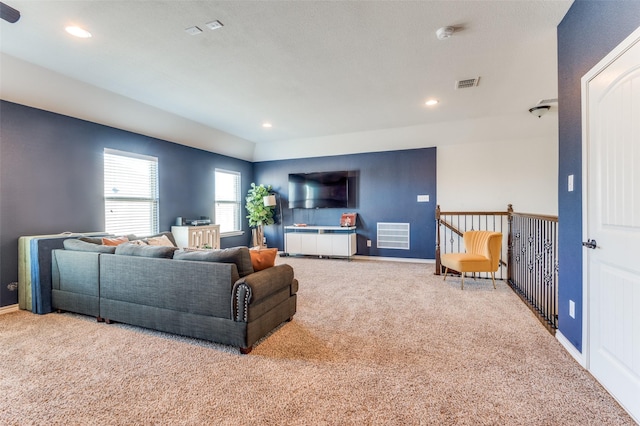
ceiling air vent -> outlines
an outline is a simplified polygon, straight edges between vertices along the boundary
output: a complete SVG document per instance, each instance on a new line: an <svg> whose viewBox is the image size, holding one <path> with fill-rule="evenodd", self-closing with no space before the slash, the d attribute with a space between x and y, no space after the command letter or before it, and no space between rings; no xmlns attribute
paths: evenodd
<svg viewBox="0 0 640 426"><path fill-rule="evenodd" d="M470 88L478 86L480 77L475 78L456 81L455 88L457 89L461 89Z"/></svg>

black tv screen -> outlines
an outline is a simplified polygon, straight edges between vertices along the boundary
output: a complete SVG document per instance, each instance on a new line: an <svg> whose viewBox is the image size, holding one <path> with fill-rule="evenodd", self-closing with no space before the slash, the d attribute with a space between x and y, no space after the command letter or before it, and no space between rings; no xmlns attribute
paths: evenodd
<svg viewBox="0 0 640 426"><path fill-rule="evenodd" d="M328 208L347 208L349 205L349 171L336 171L334 172L327 172L305 173L289 174L289 208L301 208L305 209Z"/></svg>

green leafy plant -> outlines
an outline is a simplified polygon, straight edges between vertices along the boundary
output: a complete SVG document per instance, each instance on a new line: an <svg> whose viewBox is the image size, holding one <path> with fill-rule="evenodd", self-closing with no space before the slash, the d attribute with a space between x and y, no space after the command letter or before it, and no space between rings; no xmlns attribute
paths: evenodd
<svg viewBox="0 0 640 426"><path fill-rule="evenodd" d="M264 225L269 225L274 224L274 207L264 205L264 197L270 195L272 188L271 184L266 186L262 184L258 185L251 183L251 187L248 192L246 198L246 208L248 213L247 218L248 218L250 227L260 227Z"/></svg>

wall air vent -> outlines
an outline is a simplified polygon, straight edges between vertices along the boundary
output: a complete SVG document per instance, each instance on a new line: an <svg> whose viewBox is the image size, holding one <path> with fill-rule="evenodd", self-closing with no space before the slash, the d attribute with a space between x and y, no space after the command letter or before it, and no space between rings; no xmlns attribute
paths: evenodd
<svg viewBox="0 0 640 426"><path fill-rule="evenodd" d="M410 250L410 223L377 223L377 248L400 249Z"/></svg>
<svg viewBox="0 0 640 426"><path fill-rule="evenodd" d="M457 89L461 89L470 88L478 86L480 78L481 77L476 78L461 80L456 81L455 88Z"/></svg>

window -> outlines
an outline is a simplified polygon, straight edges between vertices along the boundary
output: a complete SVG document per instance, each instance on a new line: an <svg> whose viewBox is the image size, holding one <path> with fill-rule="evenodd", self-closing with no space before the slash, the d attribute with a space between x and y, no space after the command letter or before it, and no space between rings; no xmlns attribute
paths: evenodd
<svg viewBox="0 0 640 426"><path fill-rule="evenodd" d="M242 230L241 211L241 175L237 172L215 169L215 223L220 225L220 233L239 232Z"/></svg>
<svg viewBox="0 0 640 426"><path fill-rule="evenodd" d="M105 230L110 233L119 234L133 234L142 236L158 233L158 208L159 204L158 193L158 175L157 158L109 149L104 149L104 188L105 210Z"/></svg>

